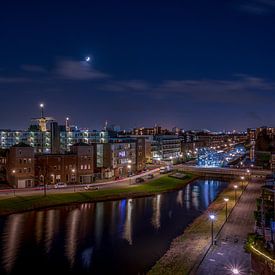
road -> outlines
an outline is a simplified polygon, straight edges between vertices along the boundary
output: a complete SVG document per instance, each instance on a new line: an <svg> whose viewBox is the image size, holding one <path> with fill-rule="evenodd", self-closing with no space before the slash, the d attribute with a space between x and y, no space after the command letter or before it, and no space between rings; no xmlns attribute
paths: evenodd
<svg viewBox="0 0 275 275"><path fill-rule="evenodd" d="M227 222L220 233L217 239L217 243L208 253L201 264L198 270L195 274L203 275L208 274L206 275L213 274L218 275L233 274L233 268L237 268L240 272L239 274L250 274L251 263L250 262L250 255L244 251L244 244L248 233L254 232L254 211L256 207L256 200L260 195L261 184L257 183L250 183L247 187L236 206L232 212Z"/></svg>
<svg viewBox="0 0 275 275"><path fill-rule="evenodd" d="M271 170L255 169L249 169L249 172L245 169L230 168L224 167L202 167L198 166L188 165L180 164L182 165L177 165L177 168L183 171L188 172L196 172L206 174L226 175L245 176L253 175L262 176L264 177L268 175L272 174Z"/></svg>
<svg viewBox="0 0 275 275"><path fill-rule="evenodd" d="M127 177L120 180L115 180L98 183L93 183L88 185L94 188L98 187L99 189L118 188L130 186L136 186L132 184L136 183L135 182L135 179L139 177L143 177L149 174L154 174L156 177L159 173L159 168L157 168L131 177ZM7 198L15 196L24 196L37 195L43 193L44 191L43 187L37 188L38 187L34 188L14 189L4 189L0 190L0 199ZM47 191L48 194L59 193L70 193L74 192L85 191L84 187L88 184L82 184L80 185L68 185L68 187L64 188L60 188L56 189L52 187L48 188Z"/></svg>

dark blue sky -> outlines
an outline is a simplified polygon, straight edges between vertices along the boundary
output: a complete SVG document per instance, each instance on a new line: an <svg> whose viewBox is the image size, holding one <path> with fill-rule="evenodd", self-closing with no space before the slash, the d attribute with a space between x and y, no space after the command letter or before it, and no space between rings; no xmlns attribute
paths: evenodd
<svg viewBox="0 0 275 275"><path fill-rule="evenodd" d="M46 105L46 114L54 117L61 122L67 116L71 117L72 122L82 127L101 128L106 120L111 124L118 124L125 128L140 126L150 126L156 123L169 127L177 126L186 129L208 128L214 130L229 129L242 129L264 125L274 126L275 111L275 0L245 0L227 1L215 0L119 1L64 0L54 1L17 1L1 2L0 17L0 97L0 128L27 128L31 118L39 114L38 103L43 101ZM91 62L85 62L85 56L91 56Z"/></svg>

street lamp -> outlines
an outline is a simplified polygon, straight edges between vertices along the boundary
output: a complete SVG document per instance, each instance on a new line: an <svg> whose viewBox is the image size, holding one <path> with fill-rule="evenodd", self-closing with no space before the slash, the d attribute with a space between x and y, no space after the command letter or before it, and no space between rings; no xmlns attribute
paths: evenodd
<svg viewBox="0 0 275 275"><path fill-rule="evenodd" d="M129 164L127 165L128 171L128 176L132 175L131 174L131 167L133 167Z"/></svg>
<svg viewBox="0 0 275 275"><path fill-rule="evenodd" d="M232 274L240 274L240 271L236 268L234 268L230 271L232 271Z"/></svg>
<svg viewBox="0 0 275 275"><path fill-rule="evenodd" d="M242 188L242 193L244 189L243 183L244 179L244 176L241 176L241 180Z"/></svg>
<svg viewBox="0 0 275 275"><path fill-rule="evenodd" d="M14 179L14 184L15 182L15 176L16 170L13 169L12 172ZM13 185L13 191L15 197L15 187Z"/></svg>
<svg viewBox="0 0 275 275"><path fill-rule="evenodd" d="M211 221L211 245L213 245L214 241L214 222L215 218L216 218L214 214L210 214L212 215L209 215L209 217Z"/></svg>
<svg viewBox="0 0 275 275"><path fill-rule="evenodd" d="M228 218L228 209L227 204L229 200L229 198L224 198L226 209L226 222Z"/></svg>
<svg viewBox="0 0 275 275"><path fill-rule="evenodd" d="M235 195L235 203L236 205L237 197L237 190L238 186L236 185L234 185Z"/></svg>
<svg viewBox="0 0 275 275"><path fill-rule="evenodd" d="M76 171L73 167L72 172L73 179L74 189L74 193L75 191L75 171Z"/></svg>

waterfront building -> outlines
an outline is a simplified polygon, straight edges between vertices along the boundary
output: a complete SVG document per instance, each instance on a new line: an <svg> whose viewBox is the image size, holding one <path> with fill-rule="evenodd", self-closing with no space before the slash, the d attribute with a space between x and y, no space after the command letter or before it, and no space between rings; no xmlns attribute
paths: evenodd
<svg viewBox="0 0 275 275"><path fill-rule="evenodd" d="M43 184L45 181L49 184L55 184L60 182L70 184L77 183L84 184L88 184L94 182L94 161L93 146L92 146L82 142L74 144L71 148L71 151L64 154L37 154L35 157L35 173L39 184Z"/></svg>
<svg viewBox="0 0 275 275"><path fill-rule="evenodd" d="M30 187L34 186L34 169L35 165L34 148L29 145L22 143L18 143L20 144L13 145L9 150L7 154L6 173L7 180L10 184L16 188L23 188Z"/></svg>
<svg viewBox="0 0 275 275"><path fill-rule="evenodd" d="M145 138L141 137L135 138L123 137L119 137L110 139L108 143L101 143L95 144L96 152L96 166L99 177L103 178L120 177L127 176L145 169L146 160L145 155Z"/></svg>

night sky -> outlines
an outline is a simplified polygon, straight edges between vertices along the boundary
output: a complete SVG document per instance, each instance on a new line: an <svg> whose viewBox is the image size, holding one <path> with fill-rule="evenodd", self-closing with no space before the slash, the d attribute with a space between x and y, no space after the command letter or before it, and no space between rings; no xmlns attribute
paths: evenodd
<svg viewBox="0 0 275 275"><path fill-rule="evenodd" d="M169 128L176 126L186 129L237 130L266 125L275 127L275 0L238 0L234 1L212 0L149 0L107 1L85 0L19 1L1 1L0 14L0 128L21 129L27 128L31 118L39 115L39 103L44 102L46 106L46 115L52 116L61 123L69 115L73 124L93 129L102 128L106 119L111 124L116 124L126 129L134 127L151 126L157 123ZM89 62L84 61L86 56L92 57Z"/></svg>

